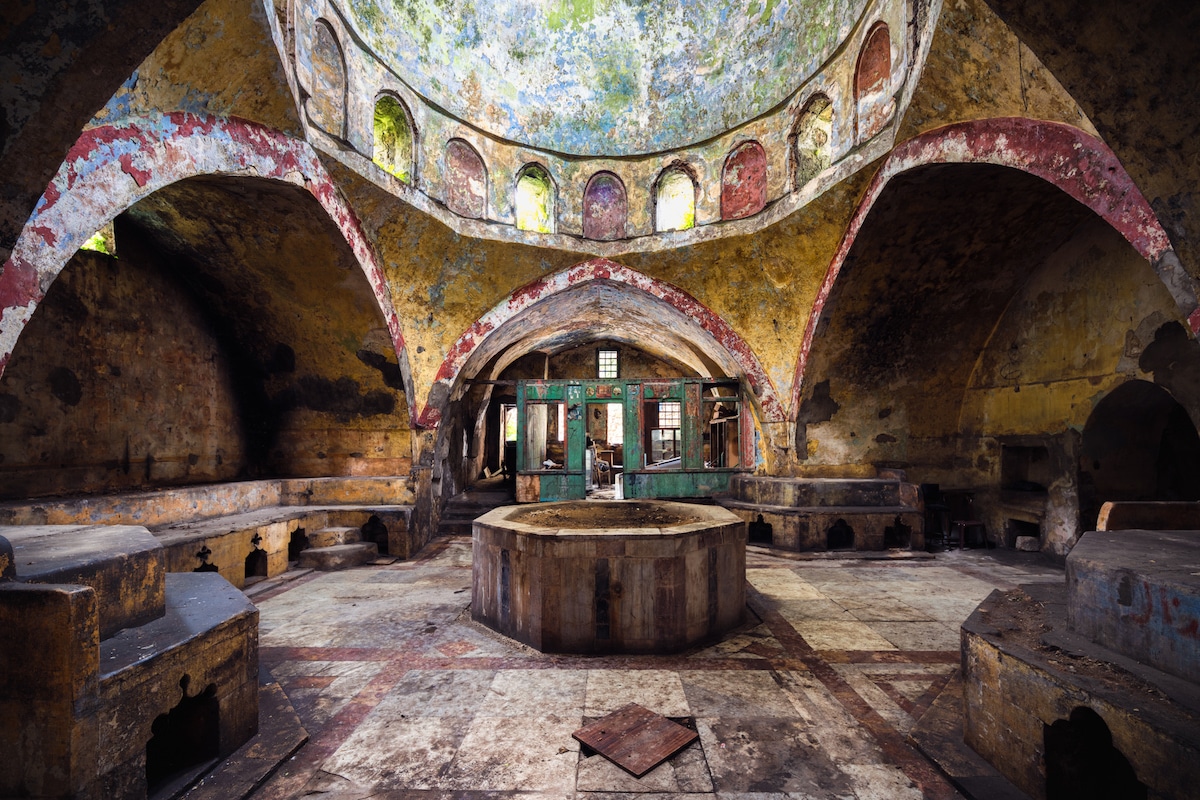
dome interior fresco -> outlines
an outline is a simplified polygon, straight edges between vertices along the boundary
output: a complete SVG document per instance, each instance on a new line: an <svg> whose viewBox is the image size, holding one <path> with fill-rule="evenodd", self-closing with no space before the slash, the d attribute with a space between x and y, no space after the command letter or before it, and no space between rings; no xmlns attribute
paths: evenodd
<svg viewBox="0 0 1200 800"><path fill-rule="evenodd" d="M865 12L866 0L746 0L642 2L635 0L538 0L534 2L454 0L339 0L337 5L368 48L425 99L486 132L547 150L576 155L637 155L681 147L714 137L778 106L835 54Z"/></svg>

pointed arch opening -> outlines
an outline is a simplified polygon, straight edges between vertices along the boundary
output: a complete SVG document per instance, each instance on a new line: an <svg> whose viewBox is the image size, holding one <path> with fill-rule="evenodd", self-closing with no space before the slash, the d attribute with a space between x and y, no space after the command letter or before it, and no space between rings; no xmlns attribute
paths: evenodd
<svg viewBox="0 0 1200 800"><path fill-rule="evenodd" d="M461 139L453 139L448 142L446 147L444 180L446 188L446 202L449 209L460 216L476 219L486 219L488 173L482 158L470 144Z"/></svg>
<svg viewBox="0 0 1200 800"><path fill-rule="evenodd" d="M792 152L794 189L799 190L815 178L832 163L832 144L834 109L830 100L825 94L816 94L807 101L797 119L792 139Z"/></svg>
<svg viewBox="0 0 1200 800"><path fill-rule="evenodd" d="M330 135L340 138L345 137L345 116L347 85L346 65L341 46L330 24L323 18L314 23L311 59L312 68L313 92L307 103L308 115L313 124Z"/></svg>
<svg viewBox="0 0 1200 800"><path fill-rule="evenodd" d="M696 216L696 184L692 175L683 165L675 165L664 170L657 180L655 194L655 230L659 232L690 229L695 226Z"/></svg>
<svg viewBox="0 0 1200 800"><path fill-rule="evenodd" d="M400 99L390 94L383 94L376 101L373 118L373 162L403 182L411 185L415 171L415 130L410 114Z"/></svg>
<svg viewBox="0 0 1200 800"><path fill-rule="evenodd" d="M741 219L756 214L765 207L767 191L767 158L764 150L759 142L751 140L738 145L727 156L722 171L721 202L721 215L723 220Z"/></svg>
<svg viewBox="0 0 1200 800"><path fill-rule="evenodd" d="M516 182L514 204L516 227L520 230L544 233L554 233L555 207L554 184L547 169L539 164L527 164L521 171Z"/></svg>

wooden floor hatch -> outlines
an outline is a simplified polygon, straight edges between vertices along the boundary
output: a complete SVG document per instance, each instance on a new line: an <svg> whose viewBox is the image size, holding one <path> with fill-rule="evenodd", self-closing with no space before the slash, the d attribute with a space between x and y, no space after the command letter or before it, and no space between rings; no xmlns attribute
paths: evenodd
<svg viewBox="0 0 1200 800"><path fill-rule="evenodd" d="M630 703L614 712L574 732L573 737L631 774L639 778L698 738L698 733L634 703Z"/></svg>

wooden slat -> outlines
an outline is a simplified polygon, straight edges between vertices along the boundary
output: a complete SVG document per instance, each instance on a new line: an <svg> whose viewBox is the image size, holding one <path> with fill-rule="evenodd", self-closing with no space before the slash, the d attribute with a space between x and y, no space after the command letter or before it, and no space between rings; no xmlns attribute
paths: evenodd
<svg viewBox="0 0 1200 800"><path fill-rule="evenodd" d="M697 733L635 703L631 703L614 712L574 732L572 736L636 777L640 777L699 737Z"/></svg>

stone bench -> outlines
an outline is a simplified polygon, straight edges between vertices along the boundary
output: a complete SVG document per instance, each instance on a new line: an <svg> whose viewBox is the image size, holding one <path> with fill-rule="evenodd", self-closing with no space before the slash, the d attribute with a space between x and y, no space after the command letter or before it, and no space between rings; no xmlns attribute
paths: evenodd
<svg viewBox="0 0 1200 800"><path fill-rule="evenodd" d="M146 797L157 777L205 769L218 758L230 754L257 731L258 723L258 611L244 595L219 575L208 573L167 574L163 545L142 526L0 526L0 536L11 545L12 565L0 581L0 671L5 677L0 698L0 796ZM181 741L198 748L185 763L176 763ZM198 730L179 721L197 714L206 723Z"/></svg>
<svg viewBox="0 0 1200 800"><path fill-rule="evenodd" d="M0 525L135 525L147 528L163 546L167 572L216 571L236 587L244 588L249 568L248 559L265 557L268 578L286 571L293 540L320 529L341 526L362 527L374 518L382 528L376 543L390 555L407 559L419 546L411 523L415 498L406 478L400 476L266 480L180 487L143 492L71 498L53 498L0 504Z"/></svg>
<svg viewBox="0 0 1200 800"><path fill-rule="evenodd" d="M770 526L770 545L784 549L799 551L831 550L830 540L838 535L850 542L840 549L881 550L895 545L918 550L924 547L923 515L917 486L893 478L789 478L737 475L731 479L730 496L718 498L718 503L748 523L751 543L763 540L754 533L766 525Z"/></svg>

